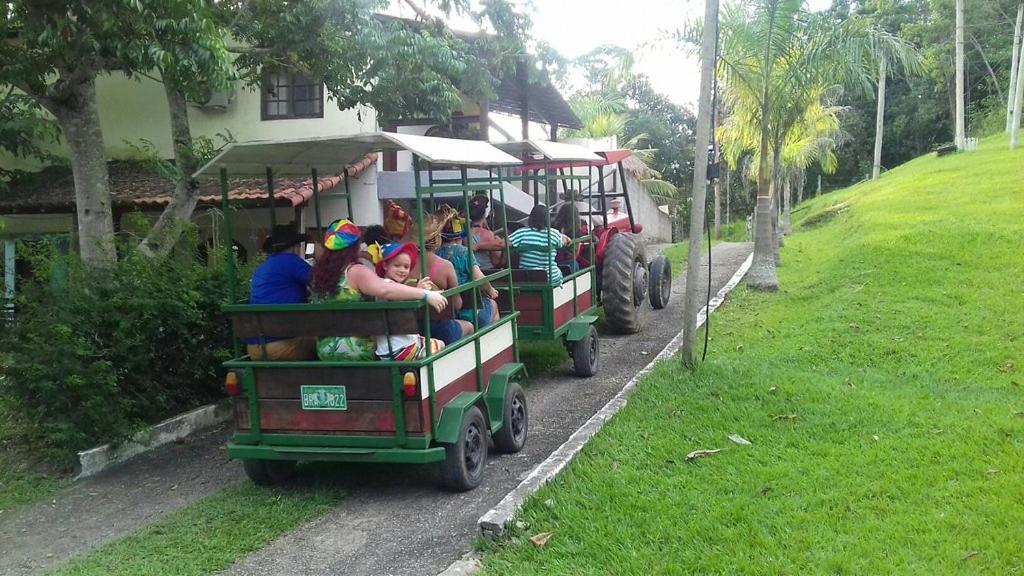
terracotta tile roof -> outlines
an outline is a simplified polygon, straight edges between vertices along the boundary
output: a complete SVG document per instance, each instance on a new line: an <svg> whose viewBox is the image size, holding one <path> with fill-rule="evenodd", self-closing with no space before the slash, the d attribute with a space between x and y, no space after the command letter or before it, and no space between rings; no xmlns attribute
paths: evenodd
<svg viewBox="0 0 1024 576"><path fill-rule="evenodd" d="M74 211L74 180L69 166L52 166L21 179L4 190L0 190L0 213L54 213ZM108 167L113 206L120 209L160 210L169 203L174 190L173 183L142 162L132 161L110 161ZM301 206L312 199L312 179L301 181L286 179L275 179L274 203L278 206ZM264 179L239 178L229 180L231 199L250 206L266 206L269 200ZM221 201L220 185L214 180L200 182L199 205L218 205ZM348 167L351 176L356 176L375 164L377 155L371 154ZM342 184L343 175L320 177L320 192L326 192Z"/></svg>

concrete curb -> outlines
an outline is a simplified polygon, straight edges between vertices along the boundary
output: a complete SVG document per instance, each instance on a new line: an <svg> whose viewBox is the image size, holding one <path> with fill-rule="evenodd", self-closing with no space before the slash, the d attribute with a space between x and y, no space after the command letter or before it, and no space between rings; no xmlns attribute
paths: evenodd
<svg viewBox="0 0 1024 576"><path fill-rule="evenodd" d="M80 470L75 480L86 478L97 474L113 465L129 460L133 457L162 445L179 440L198 430L218 424L230 419L232 412L228 401L215 404L211 404L166 420L133 436L130 441L120 444L108 444L78 453Z"/></svg>
<svg viewBox="0 0 1024 576"><path fill-rule="evenodd" d="M526 478L494 507L477 521L483 536L500 536L519 510L526 499L554 477L571 462L586 444L603 426L616 413L624 406L640 379L652 371L657 363L675 354L682 345L683 334L681 330L652 361L627 382L623 388L546 459L534 468ZM697 327L704 324L708 316L722 304L727 294L740 282L752 263L751 254L726 284L698 314Z"/></svg>

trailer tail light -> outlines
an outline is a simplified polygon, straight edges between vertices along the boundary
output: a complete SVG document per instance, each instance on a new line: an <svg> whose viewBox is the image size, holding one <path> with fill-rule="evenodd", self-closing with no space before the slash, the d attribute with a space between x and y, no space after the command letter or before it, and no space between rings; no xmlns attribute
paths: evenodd
<svg viewBox="0 0 1024 576"><path fill-rule="evenodd" d="M404 394L406 398L416 398L418 394L418 384L415 372L406 372L403 377L403 384Z"/></svg>
<svg viewBox="0 0 1024 576"><path fill-rule="evenodd" d="M229 370L225 378L225 390L229 396L238 396L241 391L239 380L237 373Z"/></svg>

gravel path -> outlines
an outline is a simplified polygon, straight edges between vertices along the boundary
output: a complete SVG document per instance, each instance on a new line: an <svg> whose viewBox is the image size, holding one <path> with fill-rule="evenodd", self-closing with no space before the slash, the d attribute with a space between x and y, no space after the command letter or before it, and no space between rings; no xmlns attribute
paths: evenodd
<svg viewBox="0 0 1024 576"><path fill-rule="evenodd" d="M571 377L567 358L564 375L530 379L526 386L531 418L530 439L521 454L491 457L483 485L470 493L452 494L437 490L429 468L376 465L336 465L336 488L346 495L341 505L324 517L289 534L239 562L227 573L237 575L375 574L435 575L471 549L477 520L595 412L680 330L683 282L677 278L669 307L656 313L648 311L643 332L632 336L601 335L601 371L590 380ZM24 575L38 572L113 539L127 535L170 512L245 478L239 464L228 461L222 447L230 431L216 429L145 455L124 466L63 491L51 502L22 507L0 514L0 575ZM750 243L724 243L713 247L712 291L724 285L753 249ZM678 278L684 270L672 270Z"/></svg>

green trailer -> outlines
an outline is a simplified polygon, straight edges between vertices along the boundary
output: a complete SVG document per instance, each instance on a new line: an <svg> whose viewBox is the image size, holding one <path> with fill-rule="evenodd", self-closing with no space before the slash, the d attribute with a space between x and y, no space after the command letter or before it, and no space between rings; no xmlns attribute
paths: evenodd
<svg viewBox="0 0 1024 576"><path fill-rule="evenodd" d="M226 447L229 456L243 461L248 476L260 485L285 481L301 461L330 461L438 464L444 486L453 490L469 490L481 483L491 438L498 452L518 452L527 441L528 413L525 396L517 380L526 375L517 349L517 313L511 310L499 320L431 354L413 361L287 361L255 360L239 352L224 365L228 370L226 387L233 400L235 431ZM471 194L503 194L501 169L520 164L519 160L483 142L373 132L350 136L232 144L197 173L196 177L219 175L222 189L226 250L229 274L235 274L228 176L266 176L271 196L275 177L310 176L318 229L322 231L318 189L322 174L344 174L345 194L349 194L346 166L372 152L410 151L415 161L415 216L422 231L426 205L436 194L458 195L468 207ZM230 316L236 340L255 339L265 348L266 338L409 334L424 326L429 339L430 320L439 317L422 301L263 305L235 302L233 297L223 310ZM476 304L476 289L488 281L510 294L516 290L510 270L498 270L480 280L445 291L445 295L465 294ZM435 179L433 166L455 167L456 178ZM487 176L470 178L469 168ZM419 234L420 251L424 253L423 233ZM420 274L428 275L424 257Z"/></svg>

